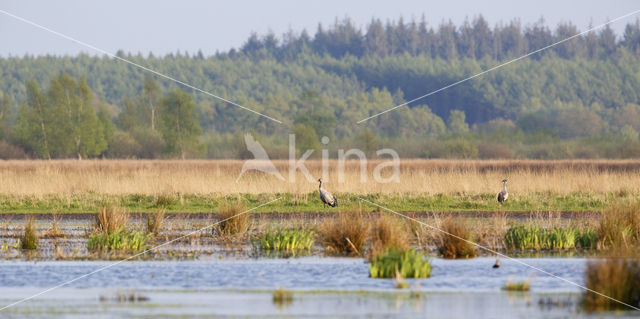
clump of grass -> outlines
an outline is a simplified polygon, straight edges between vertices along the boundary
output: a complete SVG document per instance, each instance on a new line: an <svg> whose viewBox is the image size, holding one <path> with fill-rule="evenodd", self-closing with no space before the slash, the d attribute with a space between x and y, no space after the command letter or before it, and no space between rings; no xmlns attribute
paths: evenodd
<svg viewBox="0 0 640 319"><path fill-rule="evenodd" d="M429 278L431 271L431 266L429 261L420 253L412 249L407 250L402 252L396 249L391 248L384 253L374 257L370 264L370 276L373 278L394 278L401 275L404 278Z"/></svg>
<svg viewBox="0 0 640 319"><path fill-rule="evenodd" d="M601 249L618 248L630 248L636 246L640 243L640 202L624 205L617 205L602 213L599 223L598 230L599 241L597 247Z"/></svg>
<svg viewBox="0 0 640 319"><path fill-rule="evenodd" d="M89 251L110 251L114 250L123 251L143 251L149 247L148 242L150 239L150 234L146 234L141 231L130 231L125 228L121 228L110 233L103 232L91 234L87 244Z"/></svg>
<svg viewBox="0 0 640 319"><path fill-rule="evenodd" d="M438 252L445 258L457 259L458 258L474 258L477 254L474 245L468 241L472 241L472 233L471 229L463 219L449 217L444 219L440 226L441 229L447 233L440 233L438 237ZM455 235L455 236L448 235L450 234Z"/></svg>
<svg viewBox="0 0 640 319"><path fill-rule="evenodd" d="M503 290L510 291L529 291L530 289L530 279L525 281L517 282L513 281L510 277L508 281L502 288Z"/></svg>
<svg viewBox="0 0 640 319"><path fill-rule="evenodd" d="M637 307L640 305L640 260L632 258L617 257L598 260L593 260L588 262L585 272L585 284L587 288L625 303ZM630 310L630 308L620 303L587 290L583 296L583 304L584 308L591 311L600 310L608 310L621 309Z"/></svg>
<svg viewBox="0 0 640 319"><path fill-rule="evenodd" d="M404 223L397 218L386 214L380 216L376 221L372 234L373 240L373 244L371 250L371 257L377 256L392 247L400 251L404 251L409 249L410 243L409 235Z"/></svg>
<svg viewBox="0 0 640 319"><path fill-rule="evenodd" d="M158 234L161 228L165 218L165 215L166 209L162 208L157 210L153 213L147 214L146 221L147 229L147 233Z"/></svg>
<svg viewBox="0 0 640 319"><path fill-rule="evenodd" d="M163 193L156 195L154 201L154 206L157 208L166 208L172 205L177 201L176 196L170 193Z"/></svg>
<svg viewBox="0 0 640 319"><path fill-rule="evenodd" d="M249 218L248 214L241 214L245 210L243 205L238 203L239 204L226 205L221 207L219 215L221 221L218 225L218 230L221 235L232 235L243 234L248 230L249 226Z"/></svg>
<svg viewBox="0 0 640 319"><path fill-rule="evenodd" d="M35 226L35 222L34 218L30 217L25 224L25 230L23 235L20 239L22 249L33 250L37 249L39 242L39 238Z"/></svg>
<svg viewBox="0 0 640 319"><path fill-rule="evenodd" d="M293 293L290 291L281 288L279 289L274 290L272 297L272 302L278 306L282 307L283 306L291 304L293 301Z"/></svg>
<svg viewBox="0 0 640 319"><path fill-rule="evenodd" d="M599 239L597 230L593 228L586 228L579 231L576 237L576 248L579 247L583 249L597 249L597 244Z"/></svg>
<svg viewBox="0 0 640 319"><path fill-rule="evenodd" d="M58 226L59 222L59 217L55 210L53 210L51 214L52 220L51 228L48 234L46 234L50 237L63 237L64 235L62 231L61 232Z"/></svg>
<svg viewBox="0 0 640 319"><path fill-rule="evenodd" d="M109 205L101 207L96 217L94 228L97 233L105 233L109 234L126 226L129 219L129 215L124 208Z"/></svg>
<svg viewBox="0 0 640 319"><path fill-rule="evenodd" d="M322 242L327 248L327 252L334 254L355 255L363 255L364 248L370 229L369 223L363 214L358 212L343 212L334 218L324 220L319 228Z"/></svg>
<svg viewBox="0 0 640 319"><path fill-rule="evenodd" d="M253 243L256 248L264 250L287 251L306 250L310 250L315 240L315 234L313 231L304 229L293 229L269 228Z"/></svg>

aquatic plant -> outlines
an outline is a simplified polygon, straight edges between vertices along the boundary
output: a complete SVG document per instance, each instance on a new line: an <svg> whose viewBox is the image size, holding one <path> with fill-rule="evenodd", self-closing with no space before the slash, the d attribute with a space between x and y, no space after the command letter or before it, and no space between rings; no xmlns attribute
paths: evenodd
<svg viewBox="0 0 640 319"><path fill-rule="evenodd" d="M510 277L508 281L502 288L503 290L510 291L529 291L530 289L530 279L525 281L517 282L513 281Z"/></svg>
<svg viewBox="0 0 640 319"><path fill-rule="evenodd" d="M472 241L472 233L471 229L463 219L448 217L441 222L440 229L447 233L441 233L438 235L437 246L439 253L445 258L472 258L477 255L474 245L468 241Z"/></svg>
<svg viewBox="0 0 640 319"><path fill-rule="evenodd" d="M373 244L370 253L370 257L376 256L392 247L393 247L401 251L404 251L408 249L410 245L410 239L408 230L403 222L396 217L383 214L376 221L372 234L372 238Z"/></svg>
<svg viewBox="0 0 640 319"><path fill-rule="evenodd" d="M125 228L121 228L110 233L102 232L90 235L87 245L90 251L110 250L129 251L143 251L149 247L148 243L151 236L141 231L130 231Z"/></svg>
<svg viewBox="0 0 640 319"><path fill-rule="evenodd" d="M585 249L594 247L597 237L594 231L588 228L581 230L572 226L564 227L560 227L544 228L533 225L529 226L521 225L509 227L505 235L505 244L507 249L532 250L562 250L573 249L580 247Z"/></svg>
<svg viewBox="0 0 640 319"><path fill-rule="evenodd" d="M636 307L640 306L640 260L636 258L622 257L613 257L602 259L589 261L585 270L585 286L590 289L601 293L602 295L590 291L586 291L583 296L583 307L588 310L592 311L597 310L607 310L620 309L631 310L630 308L618 302L602 296L605 295L617 300Z"/></svg>
<svg viewBox="0 0 640 319"><path fill-rule="evenodd" d="M119 229L123 228L127 224L129 219L129 215L124 208L113 206L111 205L101 206L96 217L94 228L97 233L106 233L108 234L114 232Z"/></svg>
<svg viewBox="0 0 640 319"><path fill-rule="evenodd" d="M226 204L221 207L219 213L219 217L221 221L217 226L218 232L222 235L232 235L243 234L248 230L249 226L249 218L248 214L241 214L245 210L242 204L237 203L232 205Z"/></svg>
<svg viewBox="0 0 640 319"><path fill-rule="evenodd" d="M281 288L274 290L274 291L272 295L272 302L276 305L280 307L291 304L293 301L293 293L290 291Z"/></svg>
<svg viewBox="0 0 640 319"><path fill-rule="evenodd" d="M363 255L364 248L370 229L369 223L361 212L342 212L333 218L328 218L323 221L319 228L321 241L327 247L327 252L335 254L354 255Z"/></svg>
<svg viewBox="0 0 640 319"><path fill-rule="evenodd" d="M152 213L147 214L146 220L147 230L148 233L158 234L158 233L161 228L165 218L165 213L166 209L162 208L161 208Z"/></svg>
<svg viewBox="0 0 640 319"><path fill-rule="evenodd" d="M431 271L431 266L429 261L420 253L412 249L407 250L402 252L396 249L391 248L385 252L373 258L369 265L370 275L373 278L393 278L397 276L396 272L404 278L429 278Z"/></svg>
<svg viewBox="0 0 640 319"><path fill-rule="evenodd" d="M603 249L629 247L637 247L640 243L640 202L636 202L631 204L623 204L615 205L606 211L602 213L597 230L599 239L598 248Z"/></svg>
<svg viewBox="0 0 640 319"><path fill-rule="evenodd" d="M33 250L37 249L39 242L39 238L35 228L35 221L33 217L30 217L25 224L25 228L23 236L20 239L22 249Z"/></svg>
<svg viewBox="0 0 640 319"><path fill-rule="evenodd" d="M315 240L315 234L313 231L305 229L293 229L273 228L269 228L254 241L252 241L255 248L266 250L286 251L305 250L310 250Z"/></svg>

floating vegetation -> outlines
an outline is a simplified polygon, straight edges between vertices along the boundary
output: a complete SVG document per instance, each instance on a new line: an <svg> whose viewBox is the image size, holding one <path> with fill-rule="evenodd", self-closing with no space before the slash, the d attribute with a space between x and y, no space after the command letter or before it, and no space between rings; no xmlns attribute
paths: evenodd
<svg viewBox="0 0 640 319"><path fill-rule="evenodd" d="M597 242L597 233L592 229L580 229L573 227L562 227L544 228L537 226L532 226L518 225L508 229L505 235L505 244L507 249L520 250L564 250L580 248L587 249L595 247Z"/></svg>
<svg viewBox="0 0 640 319"><path fill-rule="evenodd" d="M264 250L287 251L306 250L310 250L315 240L315 234L313 231L304 229L293 229L271 228L268 229L254 241L252 241L254 247Z"/></svg>
<svg viewBox="0 0 640 319"><path fill-rule="evenodd" d="M33 250L37 249L39 242L39 238L35 228L35 221L33 217L27 219L23 236L20 239L22 249Z"/></svg>
<svg viewBox="0 0 640 319"><path fill-rule="evenodd" d="M502 287L503 290L510 291L529 291L530 289L530 278L529 280L517 282L512 280L512 278L509 278L508 282Z"/></svg>
<svg viewBox="0 0 640 319"><path fill-rule="evenodd" d="M101 232L90 235L87 245L90 251L118 250L131 251L141 251L146 249L149 247L148 243L151 236L141 231L131 231L124 228L122 228L110 233Z"/></svg>
<svg viewBox="0 0 640 319"><path fill-rule="evenodd" d="M457 259L458 258L474 258L477 254L474 245L471 244L472 238L472 231L465 221L459 218L453 218L449 217L444 219L440 227L445 233L440 233L439 235L437 244L439 253L445 258Z"/></svg>
<svg viewBox="0 0 640 319"><path fill-rule="evenodd" d="M429 278L431 271L431 266L429 261L421 254L412 249L402 252L393 248L380 255L374 257L370 264L370 276L373 278L395 278L398 274L404 278Z"/></svg>
<svg viewBox="0 0 640 319"><path fill-rule="evenodd" d="M358 212L341 212L337 217L325 220L320 226L320 234L322 242L327 248L327 252L335 254L354 255L362 255L364 251L364 247L370 230L369 221L367 221L363 214Z"/></svg>
<svg viewBox="0 0 640 319"><path fill-rule="evenodd" d="M583 299L583 304L584 308L591 311L600 310L611 310L618 309L631 310L631 308L613 300L614 299L636 307L640 306L640 260L636 258L617 257L595 260L588 261L585 271L585 286L592 290L584 292ZM599 294L592 292L596 290ZM610 297L611 299L605 297L603 295Z"/></svg>

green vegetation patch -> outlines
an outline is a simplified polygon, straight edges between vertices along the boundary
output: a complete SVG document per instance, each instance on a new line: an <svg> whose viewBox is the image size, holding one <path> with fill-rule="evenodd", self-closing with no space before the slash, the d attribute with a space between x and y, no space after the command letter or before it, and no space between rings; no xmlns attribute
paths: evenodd
<svg viewBox="0 0 640 319"><path fill-rule="evenodd" d="M168 212L213 212L225 205L241 202L247 208L254 207L277 198L282 199L255 210L257 212L300 212L337 211L336 209L324 209L316 192L311 192L303 196L287 193L221 195L217 194L197 195L182 195L181 200L167 201L163 199L159 201L157 196L143 194L113 195L90 193L63 195L30 196L0 195L0 211L4 213L48 213L54 210L60 213L84 213L95 212L106 203L114 203L131 212L156 212L160 206ZM635 196L630 194L622 198L615 194L599 194L580 192L563 195L546 192L512 194L503 208L496 200L494 193L478 194L459 193L455 194L376 194L362 195L350 193L335 193L340 203L340 210L379 211L375 206L361 205L360 197L378 203L384 203L385 207L398 211L425 211L442 212L465 211L503 211L520 212L543 211L559 211L568 212L601 211L615 203ZM299 199L304 196L308 199Z"/></svg>
<svg viewBox="0 0 640 319"><path fill-rule="evenodd" d="M373 278L395 278L397 273L406 278L429 278L432 270L430 262L422 254L412 249L401 252L396 249L389 249L388 251L378 256L374 257L370 264L370 276Z"/></svg>
<svg viewBox="0 0 640 319"><path fill-rule="evenodd" d="M310 250L315 240L315 234L313 231L304 229L294 229L272 228L266 231L257 238L256 240L252 241L254 247L263 250L287 251L306 250Z"/></svg>
<svg viewBox="0 0 640 319"><path fill-rule="evenodd" d="M562 227L544 228L537 226L530 226L521 225L510 227L505 234L505 244L507 249L522 250L565 250L579 248L595 248L598 238L597 233L592 229L588 228L584 229L580 229L572 227Z"/></svg>
<svg viewBox="0 0 640 319"><path fill-rule="evenodd" d="M114 232L108 233L103 232L90 235L87 245L90 251L108 251L112 250L123 251L143 251L149 247L148 243L152 235L139 231L131 231L124 228L120 228Z"/></svg>

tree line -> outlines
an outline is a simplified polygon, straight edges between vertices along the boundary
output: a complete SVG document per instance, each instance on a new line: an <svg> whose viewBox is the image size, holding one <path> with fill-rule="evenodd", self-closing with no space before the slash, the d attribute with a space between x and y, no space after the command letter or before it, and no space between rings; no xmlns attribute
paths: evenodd
<svg viewBox="0 0 640 319"><path fill-rule="evenodd" d="M332 150L359 147L372 155L380 147L392 147L407 157L438 157L487 158L496 157L547 158L640 157L640 127L640 23L629 23L619 38L609 27L582 35L551 49L357 125L362 119L499 64L514 57L580 32L570 24L560 24L553 31L542 23L522 27L517 20L491 28L481 16L456 27L449 22L432 29L424 20L385 22L374 20L362 30L346 18L327 28L320 26L314 35L290 32L279 38L272 34L250 36L241 48L209 56L179 52L161 57L119 52L118 55L285 122L284 126L207 96L183 88L111 58L81 54L76 56L0 57L0 158L85 158L89 157L140 158L248 158L242 135L251 131L273 157L288 157L288 133L295 133L299 150L327 148ZM330 145L319 143L322 136L330 137Z"/></svg>

